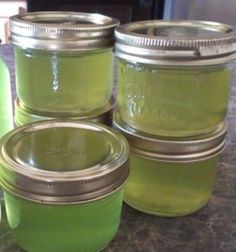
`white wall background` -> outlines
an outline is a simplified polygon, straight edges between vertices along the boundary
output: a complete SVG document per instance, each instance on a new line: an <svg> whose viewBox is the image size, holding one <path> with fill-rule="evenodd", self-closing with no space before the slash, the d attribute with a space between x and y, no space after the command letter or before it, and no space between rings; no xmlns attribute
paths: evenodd
<svg viewBox="0 0 236 252"><path fill-rule="evenodd" d="M164 19L183 19L196 20L217 21L223 23L232 25L236 25L236 0L165 0Z"/></svg>
<svg viewBox="0 0 236 252"><path fill-rule="evenodd" d="M9 33L8 24L9 17L19 13L21 11L25 11L27 8L27 4L26 0L15 0L17 1L11 0L0 0L0 39L2 40L2 44L7 43L9 42L8 37L9 37Z"/></svg>

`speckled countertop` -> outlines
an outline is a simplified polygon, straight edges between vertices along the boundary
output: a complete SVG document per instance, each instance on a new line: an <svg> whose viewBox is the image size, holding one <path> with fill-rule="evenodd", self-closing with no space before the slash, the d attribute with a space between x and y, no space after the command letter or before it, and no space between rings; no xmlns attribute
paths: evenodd
<svg viewBox="0 0 236 252"><path fill-rule="evenodd" d="M213 194L208 204L198 212L189 216L174 218L162 218L144 214L137 211L124 204L120 228L117 235L107 248L102 251L107 252L236 252L236 65L235 68L235 80L232 86L227 119L228 125L228 131L226 148L224 152L221 156L218 168L216 184ZM4 215L0 227L0 252L23 252L16 244L9 231ZM14 60L12 54L11 46L2 45L0 50L11 72L12 82L12 88L14 91ZM13 92L13 98L16 93Z"/></svg>

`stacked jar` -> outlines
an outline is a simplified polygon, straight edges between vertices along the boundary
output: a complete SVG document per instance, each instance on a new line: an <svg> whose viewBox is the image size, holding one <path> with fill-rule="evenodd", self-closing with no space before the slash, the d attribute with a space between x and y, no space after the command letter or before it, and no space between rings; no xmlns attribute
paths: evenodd
<svg viewBox="0 0 236 252"><path fill-rule="evenodd" d="M14 47L15 64L16 74L16 85L17 99L15 102L15 122L18 126L31 122L40 120L57 118L66 119L86 119L105 123L109 124L111 112L114 103L112 95L113 67L113 58L114 28L119 24L118 20L98 14L81 13L73 12L34 12L13 16L10 20L11 41Z"/></svg>
<svg viewBox="0 0 236 252"><path fill-rule="evenodd" d="M236 32L231 26L214 22L194 21L158 21L154 20L137 22L123 25L116 29L115 35L116 39L115 52L118 59L117 66L118 87L117 94L117 105L114 115L114 126L126 135L131 146L131 152L130 165L131 171L125 191L125 201L130 205L144 212L164 216L179 216L189 214L196 211L206 204L210 197L214 182L218 157L223 149L226 130L225 122L232 72L231 66L235 55L236 47Z"/></svg>

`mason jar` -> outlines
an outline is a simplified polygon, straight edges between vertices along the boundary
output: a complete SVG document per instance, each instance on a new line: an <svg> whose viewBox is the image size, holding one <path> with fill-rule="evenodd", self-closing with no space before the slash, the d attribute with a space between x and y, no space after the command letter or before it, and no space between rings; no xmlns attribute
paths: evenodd
<svg viewBox="0 0 236 252"><path fill-rule="evenodd" d="M127 163L129 152L128 144L123 136L102 125L93 123L57 120L51 120L37 122L16 128L5 136L1 141L0 164L0 180L4 193L6 212L9 225L14 237L21 248L27 251L36 252L43 251L47 252L84 251L99 251L107 245L115 235L119 226L123 195L123 188L129 172Z"/></svg>
<svg viewBox="0 0 236 252"><path fill-rule="evenodd" d="M213 131L224 121L227 111L229 93L232 76L232 63L235 57L236 43L236 33L233 27L215 22L193 21L185 21L153 20L151 21L142 21L123 25L117 28L115 34L116 39L115 50L117 61L117 76L118 80L117 103L117 111L124 122L128 124L133 128L149 134L178 137L204 134Z"/></svg>
<svg viewBox="0 0 236 252"><path fill-rule="evenodd" d="M34 121L35 115L39 115L37 119L56 118L66 117L71 118L83 116L94 113L104 113L108 106L112 98L113 68L113 52L114 28L119 24L118 20L99 14L68 12L33 12L16 15L10 18L11 43L13 44L15 61L16 77L16 89L18 100L16 108L16 114L19 114L23 109L28 118L28 122Z"/></svg>
<svg viewBox="0 0 236 252"><path fill-rule="evenodd" d="M188 215L202 208L208 201L211 196L215 181L215 177L219 155L222 151L225 143L224 139L226 132L226 128L225 124L221 124L216 130L201 137L189 138L157 138L151 135L140 132L134 131L129 126L122 123L119 117L115 117L114 126L119 129L127 138L131 146L130 161L130 174L125 188L124 201L132 207L143 212L155 215L171 217Z"/></svg>

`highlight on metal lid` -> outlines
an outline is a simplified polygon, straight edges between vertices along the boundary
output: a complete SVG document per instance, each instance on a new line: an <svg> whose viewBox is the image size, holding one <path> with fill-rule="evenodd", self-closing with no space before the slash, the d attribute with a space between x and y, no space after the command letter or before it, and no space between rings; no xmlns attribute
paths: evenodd
<svg viewBox="0 0 236 252"><path fill-rule="evenodd" d="M173 162L190 162L205 159L216 155L223 151L225 144L225 137L227 128L225 123L220 124L215 130L204 135L195 136L189 137L178 137L178 138L158 136L145 133L139 131L134 129L122 121L120 117L119 113L115 113L113 120L113 126L123 133L130 145L132 152L137 154L142 155L148 158L152 158L164 161Z"/></svg>
<svg viewBox="0 0 236 252"><path fill-rule="evenodd" d="M147 21L141 21L122 25L116 29L115 34L116 41L115 48L117 57L136 62L155 64L161 64L170 65L175 64L178 60L178 65L197 65L220 64L230 62L235 58L236 46L236 32L234 27L228 25L215 22L202 21L174 20L151 20Z"/></svg>
<svg viewBox="0 0 236 252"><path fill-rule="evenodd" d="M74 51L79 50L83 51L108 47L112 47L114 40L114 28L119 25L119 21L117 19L106 16L100 14L90 13L72 12L47 11L43 12L32 12L16 15L11 17L9 22L11 35L11 40L12 44L27 48L31 48L45 50L68 51Z"/></svg>
<svg viewBox="0 0 236 252"><path fill-rule="evenodd" d="M126 139L119 133L99 124L80 121L48 120L29 124L15 129L9 133L1 140L0 151L0 165L1 163L0 178L1 186L12 193L33 201L52 204L61 204L68 202L72 204L78 202L86 202L101 198L113 192L122 186L127 178L129 171L128 164L129 148Z"/></svg>

